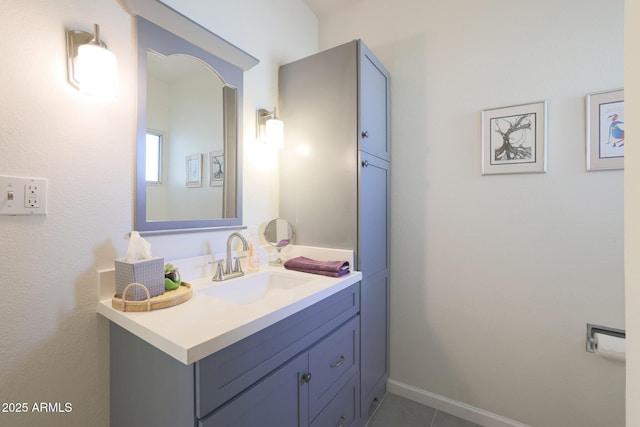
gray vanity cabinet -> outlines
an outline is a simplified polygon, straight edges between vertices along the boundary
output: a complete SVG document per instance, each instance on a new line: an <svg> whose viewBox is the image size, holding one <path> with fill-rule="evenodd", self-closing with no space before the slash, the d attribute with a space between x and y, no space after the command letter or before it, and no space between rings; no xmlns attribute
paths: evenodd
<svg viewBox="0 0 640 427"><path fill-rule="evenodd" d="M285 145L280 154L280 216L293 224L296 232L295 244L337 248L355 250L356 268L363 273L361 288L361 414L363 424L385 393L389 365L390 157L389 73L362 41L356 40L282 66L279 73L280 116L285 125Z"/></svg>
<svg viewBox="0 0 640 427"><path fill-rule="evenodd" d="M354 397L357 384L352 380L357 378L358 362L357 357L359 321L355 317L308 351L297 356L280 367L246 391L199 422L198 427L216 427L227 426L231 427L262 426L295 427L308 425L311 419L314 423L317 417L331 421L324 426L351 426L356 417L358 403Z"/></svg>
<svg viewBox="0 0 640 427"><path fill-rule="evenodd" d="M224 427L271 426L287 427L314 426L359 426L360 352L360 287L357 283L329 297L191 365L183 364L113 323L111 327L110 359L111 363L111 425L133 427Z"/></svg>

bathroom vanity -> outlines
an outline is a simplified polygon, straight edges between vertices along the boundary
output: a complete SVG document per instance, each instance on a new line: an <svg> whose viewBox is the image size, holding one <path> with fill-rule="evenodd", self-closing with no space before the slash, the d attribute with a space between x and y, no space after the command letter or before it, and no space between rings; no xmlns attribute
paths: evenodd
<svg viewBox="0 0 640 427"><path fill-rule="evenodd" d="M194 290L192 299L179 306L151 312L120 312L112 308L110 299L98 303L98 312L110 320L111 425L118 426L292 426L360 426L359 402L360 374L360 273L354 272L339 279L289 271L267 266L263 271L215 285L207 278L188 281ZM242 286L266 274L274 290L258 293Z"/></svg>
<svg viewBox="0 0 640 427"><path fill-rule="evenodd" d="M98 312L110 320L111 424L115 426L342 426L362 426L386 391L389 362L389 233L390 161L389 73L360 39L282 67L280 71L280 111L287 128L287 141L308 140L309 147L285 146L280 159L280 214L295 225L297 244L354 251L357 258L350 265L357 271L338 279L297 273L303 284L286 290L276 285L262 297L252 299L253 292L237 292L251 275L215 285L210 277L187 281L193 286L193 299L171 309L139 313L123 313L112 309L110 298L99 301ZM236 228L242 225L242 108L243 72L255 65L257 60L157 0L123 0L126 9L136 18L138 42L138 102L136 204L135 227L147 235L210 229ZM167 86L153 66L163 58L185 54L205 62L219 74L220 100L215 146L177 148L197 152L223 153L225 171L219 206L207 219L160 216L155 206L164 207L153 184L146 186L146 136L159 129L152 109L157 107L152 86ZM283 274L282 267L269 267L258 274ZM193 187L204 191L197 179ZM180 152L175 158L183 159L186 152ZM171 128L164 135L177 134Z"/></svg>

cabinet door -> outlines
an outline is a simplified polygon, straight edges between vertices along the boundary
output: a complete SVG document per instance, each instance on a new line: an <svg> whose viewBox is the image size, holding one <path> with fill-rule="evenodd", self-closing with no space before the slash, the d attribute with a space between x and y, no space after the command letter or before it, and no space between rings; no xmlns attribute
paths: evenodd
<svg viewBox="0 0 640 427"><path fill-rule="evenodd" d="M385 383L388 376L389 356L389 233L390 174L390 163L361 151L360 187L360 208L359 237L360 241L358 255L360 269L363 274L361 289L361 370L362 416L365 420L368 416L370 407L374 399L381 399L385 390Z"/></svg>
<svg viewBox="0 0 640 427"><path fill-rule="evenodd" d="M361 369L362 415L363 419L367 419L370 413L370 409L375 402L381 400L386 389L386 381L388 377L389 353L389 278L386 270L376 275L363 279L361 289L361 325L362 347Z"/></svg>
<svg viewBox="0 0 640 427"><path fill-rule="evenodd" d="M360 151L360 183L359 206L359 235L358 268L363 274L364 278L389 268L389 217L390 211L389 207L390 199L390 163Z"/></svg>
<svg viewBox="0 0 640 427"><path fill-rule="evenodd" d="M302 379L308 368L308 353L303 353L281 367L251 388L209 416L199 422L199 427L232 427L265 426L292 427L307 426L309 422L308 405L308 384Z"/></svg>
<svg viewBox="0 0 640 427"><path fill-rule="evenodd" d="M386 69L367 47L360 41L359 46L360 63L359 76L359 149L386 160L390 159L390 122L389 106L390 102L389 75Z"/></svg>

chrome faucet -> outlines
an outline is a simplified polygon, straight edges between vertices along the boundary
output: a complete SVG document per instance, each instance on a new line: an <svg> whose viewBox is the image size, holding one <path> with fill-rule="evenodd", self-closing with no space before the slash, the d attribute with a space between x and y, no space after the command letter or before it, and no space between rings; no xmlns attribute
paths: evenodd
<svg viewBox="0 0 640 427"><path fill-rule="evenodd" d="M240 259L245 258L246 255L234 257L235 261L235 266L232 262L231 245L234 237L238 237L242 241L243 249L245 252L249 250L249 246L247 241L243 235L237 232L232 232L227 239L226 252L226 260L222 260L216 261L217 265L216 272L212 280L215 281L222 281L236 277L244 276L241 265ZM226 261L224 270L223 268L222 261Z"/></svg>

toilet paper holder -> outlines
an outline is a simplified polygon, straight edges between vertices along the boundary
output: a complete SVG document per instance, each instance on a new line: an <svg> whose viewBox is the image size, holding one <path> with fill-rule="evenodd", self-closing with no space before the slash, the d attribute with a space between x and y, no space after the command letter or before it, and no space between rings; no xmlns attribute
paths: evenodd
<svg viewBox="0 0 640 427"><path fill-rule="evenodd" d="M587 332L586 347L586 351L594 353L596 352L597 346L595 335L596 333L601 334L608 335L616 337L625 339L626 335L625 330L609 327L587 323Z"/></svg>

